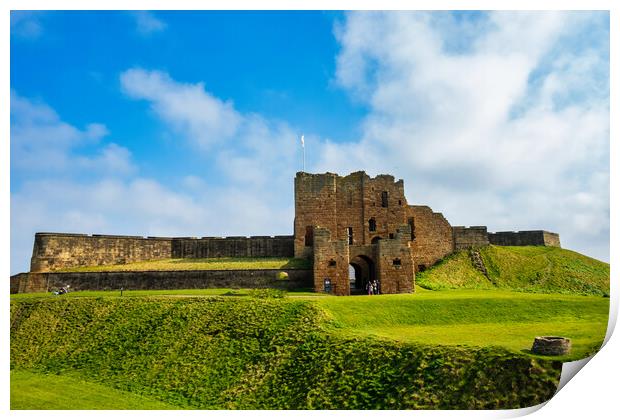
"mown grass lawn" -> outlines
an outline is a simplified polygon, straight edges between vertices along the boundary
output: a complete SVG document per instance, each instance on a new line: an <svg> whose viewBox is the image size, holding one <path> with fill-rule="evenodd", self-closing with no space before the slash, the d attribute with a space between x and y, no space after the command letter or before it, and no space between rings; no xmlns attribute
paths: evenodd
<svg viewBox="0 0 620 420"><path fill-rule="evenodd" d="M337 333L353 336L370 335L399 341L441 345L499 346L518 352L530 350L534 337L542 335L558 335L572 338L572 350L569 355L558 360L577 360L587 356L600 348L606 332L609 312L609 299L595 296L581 296L558 294L544 294L517 292L501 290L460 290L428 291L417 287L416 293L407 295L356 296L345 298L331 297L315 301L329 314L331 319L330 328Z"/></svg>
<svg viewBox="0 0 620 420"><path fill-rule="evenodd" d="M311 262L305 259L291 258L238 258L226 257L224 258L186 258L154 260L123 264L105 265L65 268L58 271L69 272L96 272L119 271L156 271L199 270L236 270L269 269L312 269Z"/></svg>
<svg viewBox="0 0 620 420"><path fill-rule="evenodd" d="M97 383L87 381L72 375L62 375L46 374L28 370L12 370L10 377L10 410L91 410L95 409L110 410L128 409L133 410L157 410L178 409L175 406L149 398L111 388Z"/></svg>

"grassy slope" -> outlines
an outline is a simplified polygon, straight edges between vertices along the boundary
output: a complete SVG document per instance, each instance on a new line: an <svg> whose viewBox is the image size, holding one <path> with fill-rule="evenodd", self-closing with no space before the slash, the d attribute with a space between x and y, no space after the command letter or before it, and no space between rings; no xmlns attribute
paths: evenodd
<svg viewBox="0 0 620 420"><path fill-rule="evenodd" d="M488 246L479 250L490 277L490 281L473 267L466 251L457 252L430 269L417 275L416 282L420 286L435 290L454 288L471 288L488 289L497 287L505 289L552 293L571 293L595 295L609 295L610 275L610 265L572 251L554 247L539 247L535 246L519 247Z"/></svg>
<svg viewBox="0 0 620 420"><path fill-rule="evenodd" d="M122 409L143 410L156 410L177 409L177 407L155 400L147 398L81 379L79 377L64 375L51 375L25 370L12 370L10 378L10 397L12 410L91 410L95 409L116 410Z"/></svg>
<svg viewBox="0 0 620 420"><path fill-rule="evenodd" d="M518 292L503 290L477 290L473 289L430 291L419 288L415 294L370 296L337 297L311 293L289 293L290 298L314 302L329 314L331 331L351 336L377 336L410 343L487 346L501 346L514 351L522 351L530 348L533 337L540 335L559 335L571 338L574 350L565 359L576 360L584 357L599 348L606 331L608 317L609 299L598 297L561 294L542 294ZM249 299L249 290L215 289L186 289L188 290L124 291L124 298L144 296L223 296L235 299ZM90 297L120 297L120 292L84 291L61 296L53 296L48 293L11 295L14 302L40 300L60 301Z"/></svg>
<svg viewBox="0 0 620 420"><path fill-rule="evenodd" d="M58 271L69 272L90 272L113 271L164 271L187 270L227 270L250 269L312 269L310 261L304 259L290 258L238 258L226 257L224 258L204 258L182 259L168 259L145 261L125 264L93 266L64 268Z"/></svg>
<svg viewBox="0 0 620 420"><path fill-rule="evenodd" d="M527 351L531 346L534 337L541 335L559 335L571 338L573 346L572 353L563 360L576 360L584 357L599 349L606 332L609 307L609 299L599 297L524 293L501 290L464 290L424 291L419 289L414 295L359 296L347 298L332 298L322 299L315 301L331 315L333 331L348 335L367 334L402 341L441 345L501 346L514 351Z"/></svg>
<svg viewBox="0 0 620 420"><path fill-rule="evenodd" d="M107 298L43 299L11 302L11 368L78 376L101 384L187 408L361 408L513 408L534 405L546 400L555 392L560 370L560 364L501 349L420 345L360 337L345 337L324 329L324 313L313 303L299 299L272 299L138 297L129 299Z"/></svg>

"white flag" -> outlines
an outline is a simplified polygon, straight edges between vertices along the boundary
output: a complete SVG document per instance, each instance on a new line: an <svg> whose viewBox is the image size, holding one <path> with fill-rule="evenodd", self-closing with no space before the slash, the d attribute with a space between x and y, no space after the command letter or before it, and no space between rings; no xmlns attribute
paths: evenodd
<svg viewBox="0 0 620 420"><path fill-rule="evenodd" d="M301 143L302 147L305 147L304 139L304 135L302 135L301 138Z"/></svg>

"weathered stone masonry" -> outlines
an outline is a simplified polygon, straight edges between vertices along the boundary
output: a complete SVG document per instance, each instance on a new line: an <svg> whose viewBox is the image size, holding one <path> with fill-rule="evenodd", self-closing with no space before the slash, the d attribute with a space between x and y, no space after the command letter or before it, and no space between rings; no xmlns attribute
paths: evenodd
<svg viewBox="0 0 620 420"><path fill-rule="evenodd" d="M382 293L413 292L415 272L424 270L454 251L482 247L490 244L519 246L526 245L560 246L559 234L540 230L532 231L488 233L486 226L452 227L443 215L424 205L409 205L405 197L403 180L396 181L392 175L381 175L371 178L362 170L343 177L333 173L317 174L298 172L295 178L295 215L293 236L279 236L178 238L42 233L36 233L31 264L31 274L11 277L11 290L41 290L49 286L51 278L62 283L69 276L83 287L99 288L101 284L135 284L137 288L164 288L168 285L210 287L235 284L233 274L238 276L237 284L252 287L274 287L262 271L243 270L243 274L204 272L163 272L169 274L121 273L57 273L43 274L69 267L128 263L149 260L173 258L251 257L296 257L312 260L314 269L295 274L299 284L313 284L316 291L325 291L326 280L331 286L330 292L339 295L365 292L368 284L377 280ZM165 275L173 275L173 279L165 279Z"/></svg>
<svg viewBox="0 0 620 420"><path fill-rule="evenodd" d="M540 230L536 230L534 231L502 232L492 233L488 235L490 244L504 246L519 246L530 245L551 246L560 247L560 239L559 234Z"/></svg>
<svg viewBox="0 0 620 420"><path fill-rule="evenodd" d="M174 258L246 257L293 257L293 236L276 236L230 237L176 238L100 235L48 233L36 233L30 272L58 271L68 267L122 264L150 260Z"/></svg>
<svg viewBox="0 0 620 420"><path fill-rule="evenodd" d="M347 295L353 292L363 293L369 281L378 280L383 293L412 292L416 260L422 268L431 265L453 250L452 228L444 217L425 206L409 206L405 197L403 180L395 181L392 175L382 175L372 178L363 172L356 172L344 177L329 173L323 174L311 174L299 172L295 180L295 257L313 259L315 290L323 290L326 280L331 283L335 294ZM353 267L356 279L349 279L349 264Z"/></svg>
<svg viewBox="0 0 620 420"><path fill-rule="evenodd" d="M148 290L222 288L273 288L289 290L308 289L312 287L312 270L296 269L264 269L262 270L194 270L172 271L149 271L131 272L127 271L93 272L59 272L23 273L11 277L11 293L47 292L70 284L72 291L89 290L118 290L122 287L126 290ZM286 273L286 279L282 279L282 273Z"/></svg>

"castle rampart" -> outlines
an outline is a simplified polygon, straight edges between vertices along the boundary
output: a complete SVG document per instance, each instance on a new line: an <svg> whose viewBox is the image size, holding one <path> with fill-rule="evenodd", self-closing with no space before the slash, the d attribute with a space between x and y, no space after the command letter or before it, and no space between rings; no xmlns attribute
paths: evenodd
<svg viewBox="0 0 620 420"><path fill-rule="evenodd" d="M293 236L275 236L183 238L148 237L111 235L95 235L56 233L36 233L30 272L58 271L70 267L121 264L150 260L174 258L248 257L293 257Z"/></svg>
<svg viewBox="0 0 620 420"><path fill-rule="evenodd" d="M559 234L542 230L534 230L532 231L525 231L488 233L490 234L488 235L490 244L504 246L524 246L529 245L550 246L561 247Z"/></svg>
<svg viewBox="0 0 620 420"><path fill-rule="evenodd" d="M53 271L68 267L119 264L129 263L147 260L172 258L172 238L161 238L133 236L101 235L89 235L58 233L36 233L30 271L35 272Z"/></svg>

